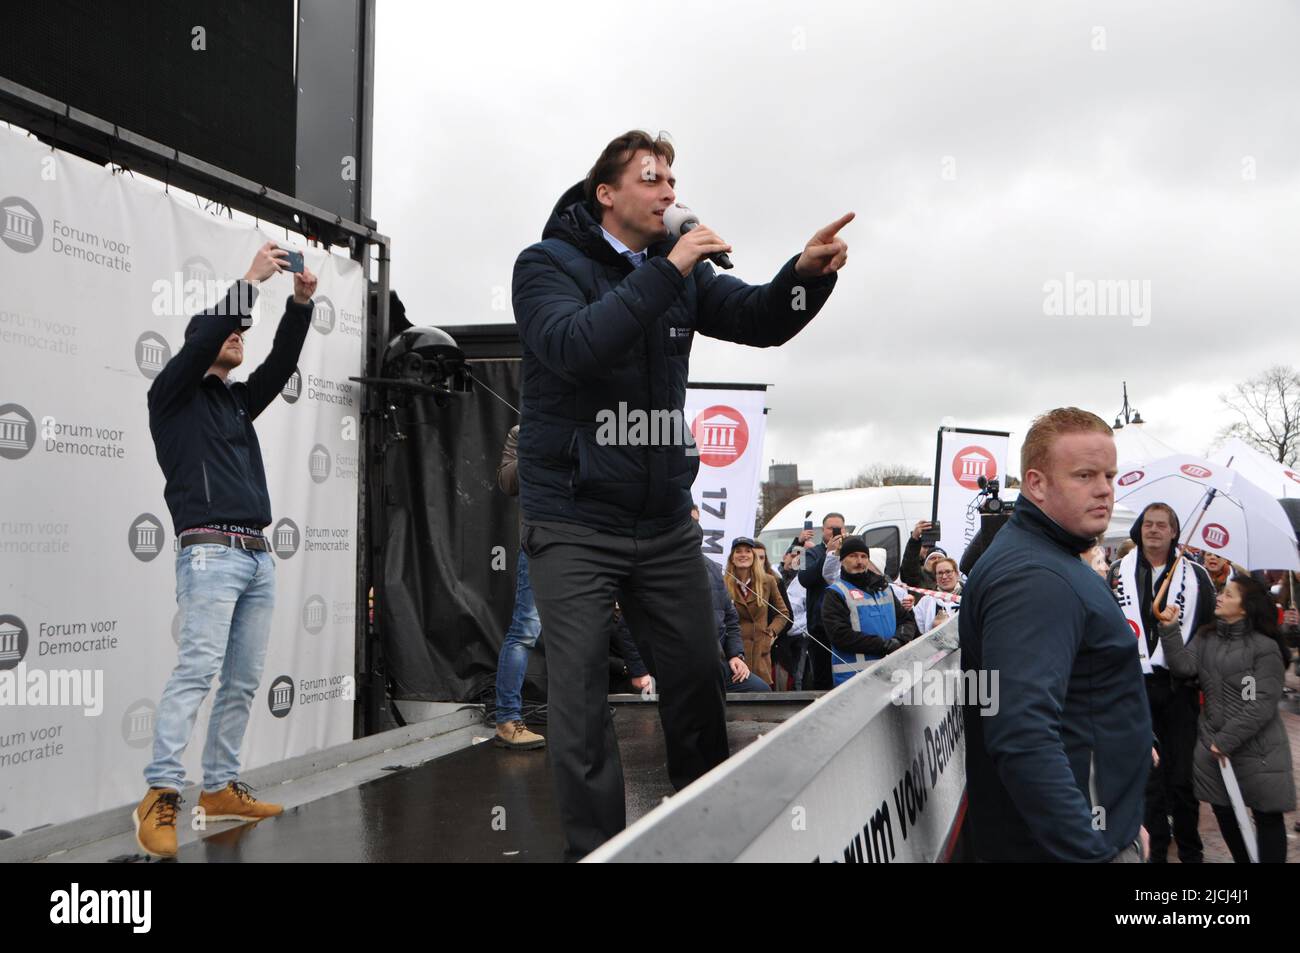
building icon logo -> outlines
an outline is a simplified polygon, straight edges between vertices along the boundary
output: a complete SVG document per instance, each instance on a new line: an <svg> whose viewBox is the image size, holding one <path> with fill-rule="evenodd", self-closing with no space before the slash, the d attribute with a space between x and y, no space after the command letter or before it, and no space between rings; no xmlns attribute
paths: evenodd
<svg viewBox="0 0 1300 953"><path fill-rule="evenodd" d="M1118 479L1118 485L1122 487L1127 487L1141 480L1145 475L1144 471L1140 470L1135 470L1126 473Z"/></svg>
<svg viewBox="0 0 1300 953"><path fill-rule="evenodd" d="M302 612L302 622L305 629L312 635L317 635L325 628L327 613L327 606L325 600L320 595L313 595L305 603Z"/></svg>
<svg viewBox="0 0 1300 953"><path fill-rule="evenodd" d="M967 489L978 490L980 476L990 480L996 479L998 475L996 459L992 453L980 446L972 445L959 450L954 457L952 467L952 474L957 483Z"/></svg>
<svg viewBox="0 0 1300 953"><path fill-rule="evenodd" d="M281 391L281 395L286 402L290 404L296 403L301 395L302 381L302 377L299 369L296 366L294 371L284 386Z"/></svg>
<svg viewBox="0 0 1300 953"><path fill-rule="evenodd" d="M0 457L7 459L19 459L28 454L35 444L37 432L35 421L31 414L21 405L11 403L0 405Z"/></svg>
<svg viewBox="0 0 1300 953"><path fill-rule="evenodd" d="M288 715L293 705L294 697L293 679L286 675L280 675L272 684L268 692L268 705L271 713L274 717L283 718Z"/></svg>
<svg viewBox="0 0 1300 953"><path fill-rule="evenodd" d="M158 518L149 513L143 513L133 521L129 530L128 541L132 554L142 562L150 562L158 556L165 541L165 532Z"/></svg>
<svg viewBox="0 0 1300 953"><path fill-rule="evenodd" d="M28 635L25 625L18 617L11 615L0 615L0 671L15 668L25 657L28 646Z"/></svg>
<svg viewBox="0 0 1300 953"><path fill-rule="evenodd" d="M43 238L43 223L40 215L32 204L17 196L9 196L0 201L0 217L2 224L0 231L0 240L12 250L22 253L34 252L40 245Z"/></svg>
<svg viewBox="0 0 1300 953"><path fill-rule="evenodd" d="M283 518L275 524L272 533L271 545L276 556L282 559L287 559L295 555L299 548L301 540L301 535L299 529L293 521L287 518Z"/></svg>
<svg viewBox="0 0 1300 953"><path fill-rule="evenodd" d="M156 707L153 702L147 699L142 699L129 706L123 716L121 728L123 739L129 747L140 749L152 746L156 716Z"/></svg>
<svg viewBox="0 0 1300 953"><path fill-rule="evenodd" d="M336 321L335 308L330 299L322 294L313 298L314 304L312 319L312 327L322 334L327 335L334 329Z"/></svg>
<svg viewBox="0 0 1300 953"><path fill-rule="evenodd" d="M324 483L330 475L331 463L331 458L327 448L320 444L316 444L309 455L309 468L312 480L318 484Z"/></svg>
<svg viewBox="0 0 1300 953"><path fill-rule="evenodd" d="M1185 464L1180 467L1181 472L1190 477L1198 479L1203 479L1212 475L1212 470L1197 464Z"/></svg>
<svg viewBox="0 0 1300 953"><path fill-rule="evenodd" d="M1217 523L1208 523L1202 530L1202 536L1207 545L1215 549L1221 549L1226 546L1230 539L1229 531L1223 526Z"/></svg>
<svg viewBox="0 0 1300 953"><path fill-rule="evenodd" d="M135 357L137 366L144 377L151 380L157 377L172 356L168 343L161 335L150 331L143 334L138 338L135 347Z"/></svg>
<svg viewBox="0 0 1300 953"><path fill-rule="evenodd" d="M713 405L700 412L691 424L691 432L696 445L701 463L716 468L726 467L742 457L747 447L749 436L747 423L742 413L727 405Z"/></svg>
<svg viewBox="0 0 1300 953"><path fill-rule="evenodd" d="M185 260L181 267L182 279L186 286L196 281L200 288L206 291L217 279L216 270L208 259L201 256L194 256Z"/></svg>

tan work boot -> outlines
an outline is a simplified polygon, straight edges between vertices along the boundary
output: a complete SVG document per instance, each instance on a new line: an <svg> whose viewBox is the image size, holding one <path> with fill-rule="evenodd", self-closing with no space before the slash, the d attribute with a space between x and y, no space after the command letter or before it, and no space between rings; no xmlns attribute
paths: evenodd
<svg viewBox="0 0 1300 953"><path fill-rule="evenodd" d="M168 788L150 788L141 802L133 812L137 843L144 852L154 857L175 857L177 853L176 819L181 805L181 796L179 790Z"/></svg>
<svg viewBox="0 0 1300 953"><path fill-rule="evenodd" d="M494 744L498 746L518 750L525 750L541 748L545 746L546 742L544 737L529 730L522 720L518 720L497 725L496 734L494 738Z"/></svg>
<svg viewBox="0 0 1300 953"><path fill-rule="evenodd" d="M253 797L248 786L242 782L232 781L221 791L210 793L204 790L199 799L198 806L203 812L207 821L238 820L257 820L281 814L283 810L282 805L259 801Z"/></svg>

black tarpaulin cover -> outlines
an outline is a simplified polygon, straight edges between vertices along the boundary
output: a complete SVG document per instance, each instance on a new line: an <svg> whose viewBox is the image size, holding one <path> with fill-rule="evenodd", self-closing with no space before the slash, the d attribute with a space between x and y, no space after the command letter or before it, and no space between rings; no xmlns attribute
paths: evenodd
<svg viewBox="0 0 1300 953"><path fill-rule="evenodd" d="M519 363L516 359L471 362L475 383L471 393L453 396L447 406L437 407L432 397L413 397L398 411L404 440L389 445L383 466L387 488L383 551L377 560L375 590L385 666L395 700L476 701L493 685L498 655L512 612L518 552L518 504L497 486L496 473L508 430L518 422ZM545 696L545 665L539 647L530 657L525 697L541 701Z"/></svg>

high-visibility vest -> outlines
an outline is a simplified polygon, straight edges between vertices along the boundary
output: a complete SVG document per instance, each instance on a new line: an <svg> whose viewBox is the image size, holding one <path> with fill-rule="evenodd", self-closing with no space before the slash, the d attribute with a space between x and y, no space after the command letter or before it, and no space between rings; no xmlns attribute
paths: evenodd
<svg viewBox="0 0 1300 953"><path fill-rule="evenodd" d="M878 636L885 639L893 638L897 627L894 598L891 588L887 586L876 592L866 591L847 583L842 579L827 587L827 594L834 593L848 605L850 624L855 634ZM831 645L831 654L833 680L836 687L883 656L879 655L850 654L843 652Z"/></svg>

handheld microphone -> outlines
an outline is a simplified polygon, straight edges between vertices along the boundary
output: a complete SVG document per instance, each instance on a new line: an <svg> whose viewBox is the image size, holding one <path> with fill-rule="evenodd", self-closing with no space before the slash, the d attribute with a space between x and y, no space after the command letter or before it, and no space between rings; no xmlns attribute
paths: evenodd
<svg viewBox="0 0 1300 953"><path fill-rule="evenodd" d="M678 238L701 224L699 218L692 210L685 206L678 203L665 209L663 218L670 237ZM733 265L726 252L718 252L708 256L709 260L713 262L723 269L732 269Z"/></svg>

